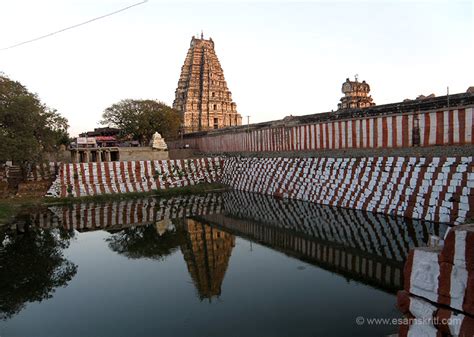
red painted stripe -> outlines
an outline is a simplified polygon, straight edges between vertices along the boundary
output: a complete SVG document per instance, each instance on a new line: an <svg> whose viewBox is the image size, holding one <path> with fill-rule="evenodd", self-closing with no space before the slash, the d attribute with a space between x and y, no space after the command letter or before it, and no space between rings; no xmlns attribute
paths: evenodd
<svg viewBox="0 0 474 337"><path fill-rule="evenodd" d="M378 133L382 131L380 130L378 130L378 118L374 118L374 129L373 133L374 141L373 140L374 149L382 145L378 143Z"/></svg>
<svg viewBox="0 0 474 337"><path fill-rule="evenodd" d="M97 195L97 191L96 186L94 183L94 179L93 166L98 164L94 163L88 163L89 179L90 187L92 187L93 195Z"/></svg>
<svg viewBox="0 0 474 337"><path fill-rule="evenodd" d="M464 144L466 143L465 138L466 125L465 120L466 119L465 114L465 109L459 109L458 112L459 137L459 144Z"/></svg>
<svg viewBox="0 0 474 337"><path fill-rule="evenodd" d="M352 148L357 148L357 141L356 124L357 124L355 120L351 120L350 122L352 126L351 128L352 136Z"/></svg>
<svg viewBox="0 0 474 337"><path fill-rule="evenodd" d="M79 164L81 175L82 184L84 187L86 194L86 195L90 195L89 191L88 186L85 175L85 171L84 167L86 164L87 163L83 163Z"/></svg>
<svg viewBox="0 0 474 337"><path fill-rule="evenodd" d="M436 124L437 122L436 129L436 145L442 145L444 142L444 116L443 111L437 111L436 114Z"/></svg>
<svg viewBox="0 0 474 337"><path fill-rule="evenodd" d="M392 116L392 132L390 132L392 136L392 147L397 147L398 141L398 137L397 122L397 118L396 116Z"/></svg>
<svg viewBox="0 0 474 337"><path fill-rule="evenodd" d="M127 178L126 180L125 171L125 166L124 162L120 162L119 164L119 168L120 172L124 187L125 187L126 192L130 192L128 185L127 183L126 185ZM118 172L115 173L118 175ZM116 168L115 166L114 168Z"/></svg>
<svg viewBox="0 0 474 337"><path fill-rule="evenodd" d="M454 112L453 110L449 110L448 115L448 143L450 144L454 144Z"/></svg>
<svg viewBox="0 0 474 337"><path fill-rule="evenodd" d="M402 146L404 147L408 147L409 145L409 119L408 115L403 115L402 118Z"/></svg>
<svg viewBox="0 0 474 337"><path fill-rule="evenodd" d="M366 148L369 148L370 146L370 127L369 118L366 119L361 121L363 122L361 123L365 123L365 134L362 135L362 142L365 137L365 147L363 142L362 145L362 146Z"/></svg>
<svg viewBox="0 0 474 337"><path fill-rule="evenodd" d="M342 143L343 145L343 138L342 129L343 131L342 125L345 123L339 121L338 124L339 136L338 134L339 148L343 148Z"/></svg>
<svg viewBox="0 0 474 337"><path fill-rule="evenodd" d="M386 148L388 145L388 132L389 132L387 128L387 117L382 117L382 131L381 129L382 135L382 148Z"/></svg>
<svg viewBox="0 0 474 337"><path fill-rule="evenodd" d="M325 149L330 149L329 144L329 127L328 123L325 123L324 126L326 134L326 138Z"/></svg>
<svg viewBox="0 0 474 337"><path fill-rule="evenodd" d="M424 137L424 146L429 146L430 130L431 126L430 123L431 123L430 119L430 115L429 113L425 113L423 116L423 117L425 121L424 135L420 135Z"/></svg>

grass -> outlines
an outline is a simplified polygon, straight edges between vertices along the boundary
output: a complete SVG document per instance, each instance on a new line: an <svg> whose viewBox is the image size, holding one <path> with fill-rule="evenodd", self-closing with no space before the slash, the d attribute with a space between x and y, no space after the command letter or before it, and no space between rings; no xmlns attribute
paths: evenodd
<svg viewBox="0 0 474 337"><path fill-rule="evenodd" d="M190 186L170 188L165 190L155 190L147 192L137 192L97 195L92 196L78 197L54 198L50 197L30 198L20 198L0 199L0 226L7 224L13 217L21 211L23 212L53 205L66 205L83 202L103 202L130 199L136 199L146 197L154 197L167 198L186 195L193 195L214 192L221 192L229 189L226 185L215 183L204 183Z"/></svg>

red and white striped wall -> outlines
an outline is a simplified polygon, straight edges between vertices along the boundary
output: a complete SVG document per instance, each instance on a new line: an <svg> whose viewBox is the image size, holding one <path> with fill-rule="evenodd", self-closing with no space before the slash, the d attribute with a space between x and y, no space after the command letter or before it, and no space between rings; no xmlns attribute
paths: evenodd
<svg viewBox="0 0 474 337"><path fill-rule="evenodd" d="M203 182L217 182L222 172L222 160L218 158L204 158L200 159L142 161L87 163L63 164L60 168L58 175L49 190L47 196L64 197L71 196L75 197L108 194L134 192L143 192L160 189L193 185Z"/></svg>
<svg viewBox="0 0 474 337"><path fill-rule="evenodd" d="M404 290L397 295L399 309L403 312L413 317L426 319L423 325L410 324L400 329L400 336L407 336L414 335L415 330L427 332L426 336L474 336L474 281L474 224L456 226L451 229L446 238L443 247L416 248L410 252L405 265L404 276ZM434 325L427 324L426 318L434 318Z"/></svg>
<svg viewBox="0 0 474 337"><path fill-rule="evenodd" d="M444 247L426 248L417 248L411 251L407 259L405 267L405 276L404 287L406 291L414 295L422 297L432 302L442 304L456 310L462 311L474 316L474 225L462 225L452 228L446 238Z"/></svg>
<svg viewBox="0 0 474 337"><path fill-rule="evenodd" d="M227 133L185 139L184 143L189 144L191 148L206 152L241 152L326 150L360 148L397 148L414 146L414 130L420 146L467 144L473 144L474 116L472 106L464 108L416 113L403 114L325 122L287 127L281 126L256 130L242 131L237 133L231 130ZM170 148L183 146L182 141L169 142Z"/></svg>
<svg viewBox="0 0 474 337"><path fill-rule="evenodd" d="M474 335L474 318L459 312L434 303L429 302L422 298L411 295L406 291L400 291L397 295L397 304L399 309L406 317L401 320L401 324L399 330L399 337L417 336L436 337L448 336L457 337L465 337Z"/></svg>
<svg viewBox="0 0 474 337"><path fill-rule="evenodd" d="M472 213L474 206L473 190L474 186L474 166L472 157L431 158L407 157L326 158L325 158L229 158L225 159L222 182L238 190L248 191L313 202L320 204L394 215L437 222L460 224Z"/></svg>
<svg viewBox="0 0 474 337"><path fill-rule="evenodd" d="M68 206L53 206L49 207L49 212L41 213L33 215L33 223L42 228L49 228L59 226L69 229L80 230L115 229L120 229L133 226L151 224L159 221L186 217L197 216L220 213L222 208L222 198L220 194L209 193L205 195L194 195L165 199L146 198L138 199L132 199L102 203L89 202L85 203L78 203Z"/></svg>

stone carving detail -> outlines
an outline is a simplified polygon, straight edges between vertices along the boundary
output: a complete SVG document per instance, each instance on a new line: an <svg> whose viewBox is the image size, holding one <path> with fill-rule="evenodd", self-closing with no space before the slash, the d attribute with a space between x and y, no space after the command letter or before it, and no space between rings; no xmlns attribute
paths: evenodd
<svg viewBox="0 0 474 337"><path fill-rule="evenodd" d="M345 96L340 99L341 103L338 104L338 110L347 109L353 109L370 107L375 105L372 98L369 94L370 90L370 86L364 81L360 82L359 83L356 75L355 81L350 81L348 77L342 86L342 92Z"/></svg>
<svg viewBox="0 0 474 337"><path fill-rule="evenodd" d="M161 135L157 132L155 132L150 143L150 145L153 149L165 151L168 149L167 146L167 145Z"/></svg>
<svg viewBox="0 0 474 337"><path fill-rule="evenodd" d="M214 44L213 39L205 40L202 35L200 39L192 37L190 46L183 67L182 65L181 74L175 94L175 99L172 106L182 114L185 132L190 132L221 128L230 126L241 125L242 121L241 115L237 113L236 103L232 102L232 97L224 77L223 71L214 49Z"/></svg>

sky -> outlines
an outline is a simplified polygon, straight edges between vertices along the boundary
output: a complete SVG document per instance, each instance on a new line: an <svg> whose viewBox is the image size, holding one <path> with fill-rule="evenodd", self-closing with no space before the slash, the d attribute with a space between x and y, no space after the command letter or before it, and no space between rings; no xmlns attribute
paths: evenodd
<svg viewBox="0 0 474 337"><path fill-rule="evenodd" d="M255 1L213 1L149 0L145 3L117 14L59 34L14 48L0 50L0 72L25 85L50 107L56 109L69 120L71 136L98 127L104 109L123 99L155 99L171 104L191 38L203 31L205 38L212 37L227 83L240 114L252 123L284 118L289 115L302 115L336 110L340 98L342 82L358 73L359 81L365 80L370 84L372 97L377 104L391 103L428 94L445 95L448 85L450 93L459 93L474 85L474 1L438 0L400 1ZM142 0L17 0L0 2L0 49L112 12Z"/></svg>

